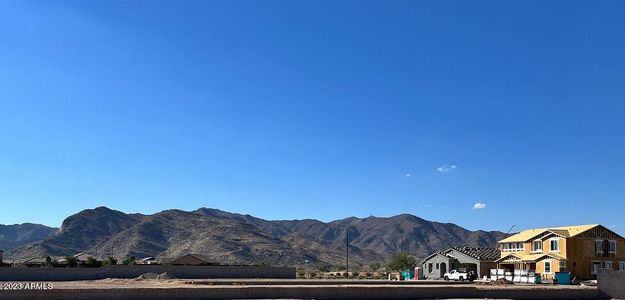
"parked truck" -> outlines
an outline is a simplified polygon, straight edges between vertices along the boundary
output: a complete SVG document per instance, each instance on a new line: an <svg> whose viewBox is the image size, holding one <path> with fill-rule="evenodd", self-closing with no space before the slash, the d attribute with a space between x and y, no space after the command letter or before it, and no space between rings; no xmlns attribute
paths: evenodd
<svg viewBox="0 0 625 300"><path fill-rule="evenodd" d="M472 271L468 272L464 271L453 270L448 273L444 273L444 280L448 281L450 280L459 281L463 281L467 280L472 281L476 279L477 275Z"/></svg>

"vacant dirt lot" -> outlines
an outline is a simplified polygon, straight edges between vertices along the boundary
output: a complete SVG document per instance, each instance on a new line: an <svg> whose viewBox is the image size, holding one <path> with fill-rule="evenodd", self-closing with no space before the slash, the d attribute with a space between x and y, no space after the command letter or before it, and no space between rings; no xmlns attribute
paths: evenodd
<svg viewBox="0 0 625 300"><path fill-rule="evenodd" d="M204 280L160 279L106 279L93 281L78 281L52 282L53 290L24 290L0 291L0 298L5 299L206 299L354 299L424 299L465 298L518 299L599 299L599 293L595 287L569 286L532 285L486 286L471 284L424 281L420 282L366 281L354 280L350 281L318 280Z"/></svg>

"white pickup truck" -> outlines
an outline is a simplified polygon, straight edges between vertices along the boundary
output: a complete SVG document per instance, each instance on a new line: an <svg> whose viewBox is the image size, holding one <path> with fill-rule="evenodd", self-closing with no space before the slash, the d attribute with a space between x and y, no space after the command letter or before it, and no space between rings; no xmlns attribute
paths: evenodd
<svg viewBox="0 0 625 300"><path fill-rule="evenodd" d="M453 270L448 273L444 273L444 280L449 281L449 280L460 281L470 280L471 281L475 279L476 275L472 271L468 272L464 272L455 270Z"/></svg>

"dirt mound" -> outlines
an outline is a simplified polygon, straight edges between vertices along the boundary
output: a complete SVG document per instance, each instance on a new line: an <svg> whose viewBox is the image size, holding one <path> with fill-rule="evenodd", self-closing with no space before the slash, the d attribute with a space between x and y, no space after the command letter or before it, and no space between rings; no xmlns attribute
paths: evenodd
<svg viewBox="0 0 625 300"><path fill-rule="evenodd" d="M146 280L165 279L177 279L177 278L169 273L166 272L159 274L148 272L150 273L145 273L135 278L135 280Z"/></svg>
<svg viewBox="0 0 625 300"><path fill-rule="evenodd" d="M159 274L148 272L149 273L145 273L135 278L135 279L139 280L150 279L159 279Z"/></svg>
<svg viewBox="0 0 625 300"><path fill-rule="evenodd" d="M176 279L176 277L166 272L165 272L163 273L162 273L158 275L158 279Z"/></svg>

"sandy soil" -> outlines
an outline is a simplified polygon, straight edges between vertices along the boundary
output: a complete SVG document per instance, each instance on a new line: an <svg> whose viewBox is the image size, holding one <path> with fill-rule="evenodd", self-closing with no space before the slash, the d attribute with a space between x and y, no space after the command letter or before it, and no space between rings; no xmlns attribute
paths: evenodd
<svg viewBox="0 0 625 300"><path fill-rule="evenodd" d="M68 281L52 282L54 289L96 289L147 288L207 288L211 287L230 288L241 288L247 286L270 286L274 287L291 286L344 286L375 287L389 287L388 282L347 282L343 281L334 283L325 281L324 282L311 280L265 280L261 279L239 280L201 280L179 279L102 279L104 280L84 281ZM475 285L479 289L522 289L526 290L549 289L596 289L596 287L573 286L535 285L518 285L499 286ZM393 283L393 287L412 288L416 288L439 287L444 286L450 288L464 286L468 284L457 284L451 283L447 284L422 282L418 284L410 283L399 283Z"/></svg>

